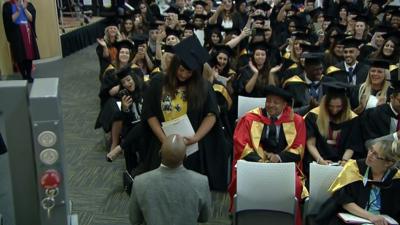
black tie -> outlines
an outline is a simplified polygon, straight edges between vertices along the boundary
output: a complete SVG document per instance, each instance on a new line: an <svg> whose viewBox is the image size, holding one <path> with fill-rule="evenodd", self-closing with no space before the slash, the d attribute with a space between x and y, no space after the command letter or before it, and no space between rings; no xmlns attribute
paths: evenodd
<svg viewBox="0 0 400 225"><path fill-rule="evenodd" d="M353 67L349 67L348 70L348 78L349 84L352 84L353 80Z"/></svg>
<svg viewBox="0 0 400 225"><path fill-rule="evenodd" d="M276 147L277 145L277 129L275 123L277 119L276 117L271 117L270 119L271 121L271 125L270 123L269 128L268 137L267 137L270 144L272 146Z"/></svg>

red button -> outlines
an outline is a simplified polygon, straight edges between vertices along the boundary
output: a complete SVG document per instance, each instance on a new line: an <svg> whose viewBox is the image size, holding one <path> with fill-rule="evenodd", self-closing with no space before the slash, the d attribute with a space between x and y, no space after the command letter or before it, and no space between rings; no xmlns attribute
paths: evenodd
<svg viewBox="0 0 400 225"><path fill-rule="evenodd" d="M41 180L41 184L44 189L51 189L59 187L59 185L61 181L61 177L59 173L55 170L48 170L42 175Z"/></svg>

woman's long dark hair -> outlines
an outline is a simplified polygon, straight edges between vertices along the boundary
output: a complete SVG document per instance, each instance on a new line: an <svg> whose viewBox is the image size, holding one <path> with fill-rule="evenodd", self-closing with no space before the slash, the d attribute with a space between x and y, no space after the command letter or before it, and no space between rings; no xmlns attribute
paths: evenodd
<svg viewBox="0 0 400 225"><path fill-rule="evenodd" d="M257 77L256 88L258 90L262 90L268 85L272 85L277 86L277 79L276 81L275 77L271 77L270 71L271 67L269 63L269 58L268 60L269 55L267 51L266 52L266 58L262 68L259 71L259 76ZM255 62L254 56L256 51L255 49L251 58L252 61L254 65L256 65Z"/></svg>
<svg viewBox="0 0 400 225"><path fill-rule="evenodd" d="M206 82L202 76L200 71L196 70L192 72L192 76L185 82L188 107L191 110L197 110L201 108L207 97L207 89ZM163 95L169 95L175 97L180 81L176 77L178 69L183 63L180 58L176 55L174 55L171 61L164 80L163 91Z"/></svg>

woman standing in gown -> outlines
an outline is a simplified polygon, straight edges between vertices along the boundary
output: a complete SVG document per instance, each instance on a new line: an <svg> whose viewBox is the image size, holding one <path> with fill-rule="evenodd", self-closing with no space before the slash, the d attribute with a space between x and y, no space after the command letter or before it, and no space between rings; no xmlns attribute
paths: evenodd
<svg viewBox="0 0 400 225"><path fill-rule="evenodd" d="M29 82L33 82L33 79L31 75L32 69L32 61L40 58L38 48L36 41L35 23L36 17L36 11L34 5L27 0L15 1L17 0L7 0L3 6L3 20L5 31L10 47L13 60L17 63L20 72L23 78Z"/></svg>
<svg viewBox="0 0 400 225"><path fill-rule="evenodd" d="M184 163L185 167L208 176L211 189L214 190L225 191L227 187L227 143L224 137L222 127L218 115L218 108L215 94L210 84L201 76L201 70L208 57L208 53L200 44L196 36L193 36L186 39L174 47L175 54L165 75L155 76L152 80L144 96L142 115L142 121L147 121L149 135L147 152L143 162L138 168L135 173L139 174L157 168L160 164L159 150L162 142L167 138L162 129L161 122L170 121L180 117L186 114L195 132L195 136L185 137L186 145L198 143L199 151L187 156Z"/></svg>

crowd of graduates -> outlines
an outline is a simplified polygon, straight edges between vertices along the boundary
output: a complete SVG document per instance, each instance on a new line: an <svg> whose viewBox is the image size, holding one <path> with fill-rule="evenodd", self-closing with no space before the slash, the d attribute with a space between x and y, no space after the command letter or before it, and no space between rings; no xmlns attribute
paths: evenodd
<svg viewBox="0 0 400 225"><path fill-rule="evenodd" d="M154 1L132 2L135 11L125 10L124 16L116 18L105 30L104 37L99 37L97 51L100 68L99 79L101 83L99 94L101 104L96 126L111 134L111 145L106 160L111 161L124 151L127 173L131 178L160 166L159 149L166 137L162 129L162 122L173 120L187 114L195 132L195 136L185 137L186 145L198 143L199 151L187 157L184 166L208 177L211 190L226 191L230 182L229 191L233 194L236 188L236 161L240 159L259 162L296 162L298 169L298 195L306 196L306 191L309 163L314 162L324 165L358 166L364 172L366 165L354 160L372 157L370 151L386 155L385 162L391 162L386 169L393 167L399 159L400 153L396 147L391 147L394 153L390 156L371 147L386 146L383 142L390 141L394 143L399 139L400 87L399 65L400 17L400 6L386 0L317 0L266 1L224 0L218 4L211 0L175 0L163 13ZM238 96L257 97L266 97L266 103L238 119ZM380 142L366 146L366 141L381 137ZM400 211L392 210L392 216L399 219ZM394 172L391 178L399 175Z"/></svg>

